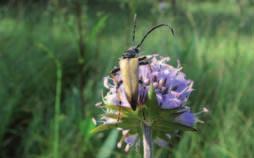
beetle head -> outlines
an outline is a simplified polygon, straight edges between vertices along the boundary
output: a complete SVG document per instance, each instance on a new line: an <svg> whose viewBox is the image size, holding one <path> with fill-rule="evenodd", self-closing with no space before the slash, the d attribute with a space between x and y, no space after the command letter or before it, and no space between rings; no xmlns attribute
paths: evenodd
<svg viewBox="0 0 254 158"><path fill-rule="evenodd" d="M139 54L139 49L135 47L132 47L130 48L126 51L124 53L122 57L125 58L132 58L137 57L138 52Z"/></svg>

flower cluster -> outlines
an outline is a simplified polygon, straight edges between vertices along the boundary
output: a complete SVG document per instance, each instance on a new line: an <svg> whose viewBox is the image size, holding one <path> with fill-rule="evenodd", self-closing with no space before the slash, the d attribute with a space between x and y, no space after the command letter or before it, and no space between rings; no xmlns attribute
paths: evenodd
<svg viewBox="0 0 254 158"><path fill-rule="evenodd" d="M104 98L104 103L105 113L102 115L103 127L99 129L106 129L106 127L114 127L111 125L117 125L122 131L123 136L121 140L118 144L118 147L121 147L123 142L127 143L125 150L127 150L139 140L140 119L141 121L145 116L153 130L154 140L155 143L161 146L170 146L170 141L174 141L174 137L178 136L178 132L182 130L195 130L194 126L197 120L195 116L186 105L187 102L190 95L193 90L192 85L193 85L193 81L186 79L185 75L181 70L183 69L179 66L176 68L168 64L169 58L158 56L160 55L153 55L145 57L149 60L149 64L139 66L138 74L139 76L138 99L138 111L132 111L129 103L126 97L122 81L122 77L118 71L113 75L104 78L104 86L109 90Z"/></svg>
<svg viewBox="0 0 254 158"><path fill-rule="evenodd" d="M139 65L139 97L138 102L141 106L145 103L148 91L151 83L155 89L156 94L159 106L163 109L174 109L184 105L187 101L189 96L192 91L192 87L193 81L185 79L185 74L181 71L181 67L175 68L172 66L167 64L170 58L165 58L155 55L148 57L151 61L151 63L147 65ZM110 90L105 97L106 104L110 104L112 105L130 107L130 105L126 98L124 91L123 83L119 86L116 84L123 80L122 79L119 71L113 78L109 77L104 77L104 86Z"/></svg>

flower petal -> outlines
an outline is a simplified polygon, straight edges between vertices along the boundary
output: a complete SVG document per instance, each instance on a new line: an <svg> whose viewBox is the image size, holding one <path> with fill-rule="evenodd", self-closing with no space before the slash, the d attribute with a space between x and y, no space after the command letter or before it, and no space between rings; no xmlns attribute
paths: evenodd
<svg viewBox="0 0 254 158"><path fill-rule="evenodd" d="M136 134L132 135L130 135L125 138L125 143L131 145L132 145L136 142L137 138L138 135Z"/></svg>
<svg viewBox="0 0 254 158"><path fill-rule="evenodd" d="M196 122L196 118L193 113L192 113L188 111L186 112L185 112L181 114L175 118L175 121L186 126L193 127Z"/></svg>

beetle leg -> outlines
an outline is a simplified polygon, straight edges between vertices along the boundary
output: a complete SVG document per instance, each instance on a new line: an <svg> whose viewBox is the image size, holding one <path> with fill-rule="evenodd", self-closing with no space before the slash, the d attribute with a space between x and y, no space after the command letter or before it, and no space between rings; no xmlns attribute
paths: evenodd
<svg viewBox="0 0 254 158"><path fill-rule="evenodd" d="M117 72L121 70L120 69L119 67L115 67L111 72L110 75L114 82L117 86L117 88L119 88L123 82L122 80L118 81L117 80L115 77Z"/></svg>
<svg viewBox="0 0 254 158"><path fill-rule="evenodd" d="M118 115L117 120L117 122L118 124L121 118L121 112L122 108L123 107L119 106Z"/></svg>
<svg viewBox="0 0 254 158"><path fill-rule="evenodd" d="M117 84L117 88L119 88L123 83L123 81L121 79Z"/></svg>
<svg viewBox="0 0 254 158"><path fill-rule="evenodd" d="M149 59L152 59L147 57L147 56L143 56L138 58L139 64L140 65L147 65L152 61Z"/></svg>
<svg viewBox="0 0 254 158"><path fill-rule="evenodd" d="M140 60L139 65L148 65L149 63L149 61L141 61Z"/></svg>
<svg viewBox="0 0 254 158"><path fill-rule="evenodd" d="M117 90L117 95L119 102L118 108L119 106L117 113L118 113L117 116L117 122L116 126L118 126L118 124L121 118L121 106L122 102L120 98L120 93L118 87ZM119 85L120 85L120 84L119 83Z"/></svg>
<svg viewBox="0 0 254 158"><path fill-rule="evenodd" d="M112 69L110 73L114 75L116 72L120 71L120 68L118 67L114 67L113 71Z"/></svg>
<svg viewBox="0 0 254 158"><path fill-rule="evenodd" d="M142 61L148 58L146 56L142 56L138 58L138 61Z"/></svg>

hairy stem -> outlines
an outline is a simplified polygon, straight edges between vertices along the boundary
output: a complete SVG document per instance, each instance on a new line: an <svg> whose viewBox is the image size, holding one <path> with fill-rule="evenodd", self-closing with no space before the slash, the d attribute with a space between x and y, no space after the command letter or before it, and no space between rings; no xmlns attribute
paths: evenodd
<svg viewBox="0 0 254 158"><path fill-rule="evenodd" d="M145 123L143 123L143 151L144 155L143 153L144 158L152 158L153 151L152 140L152 130L151 126L149 126Z"/></svg>

